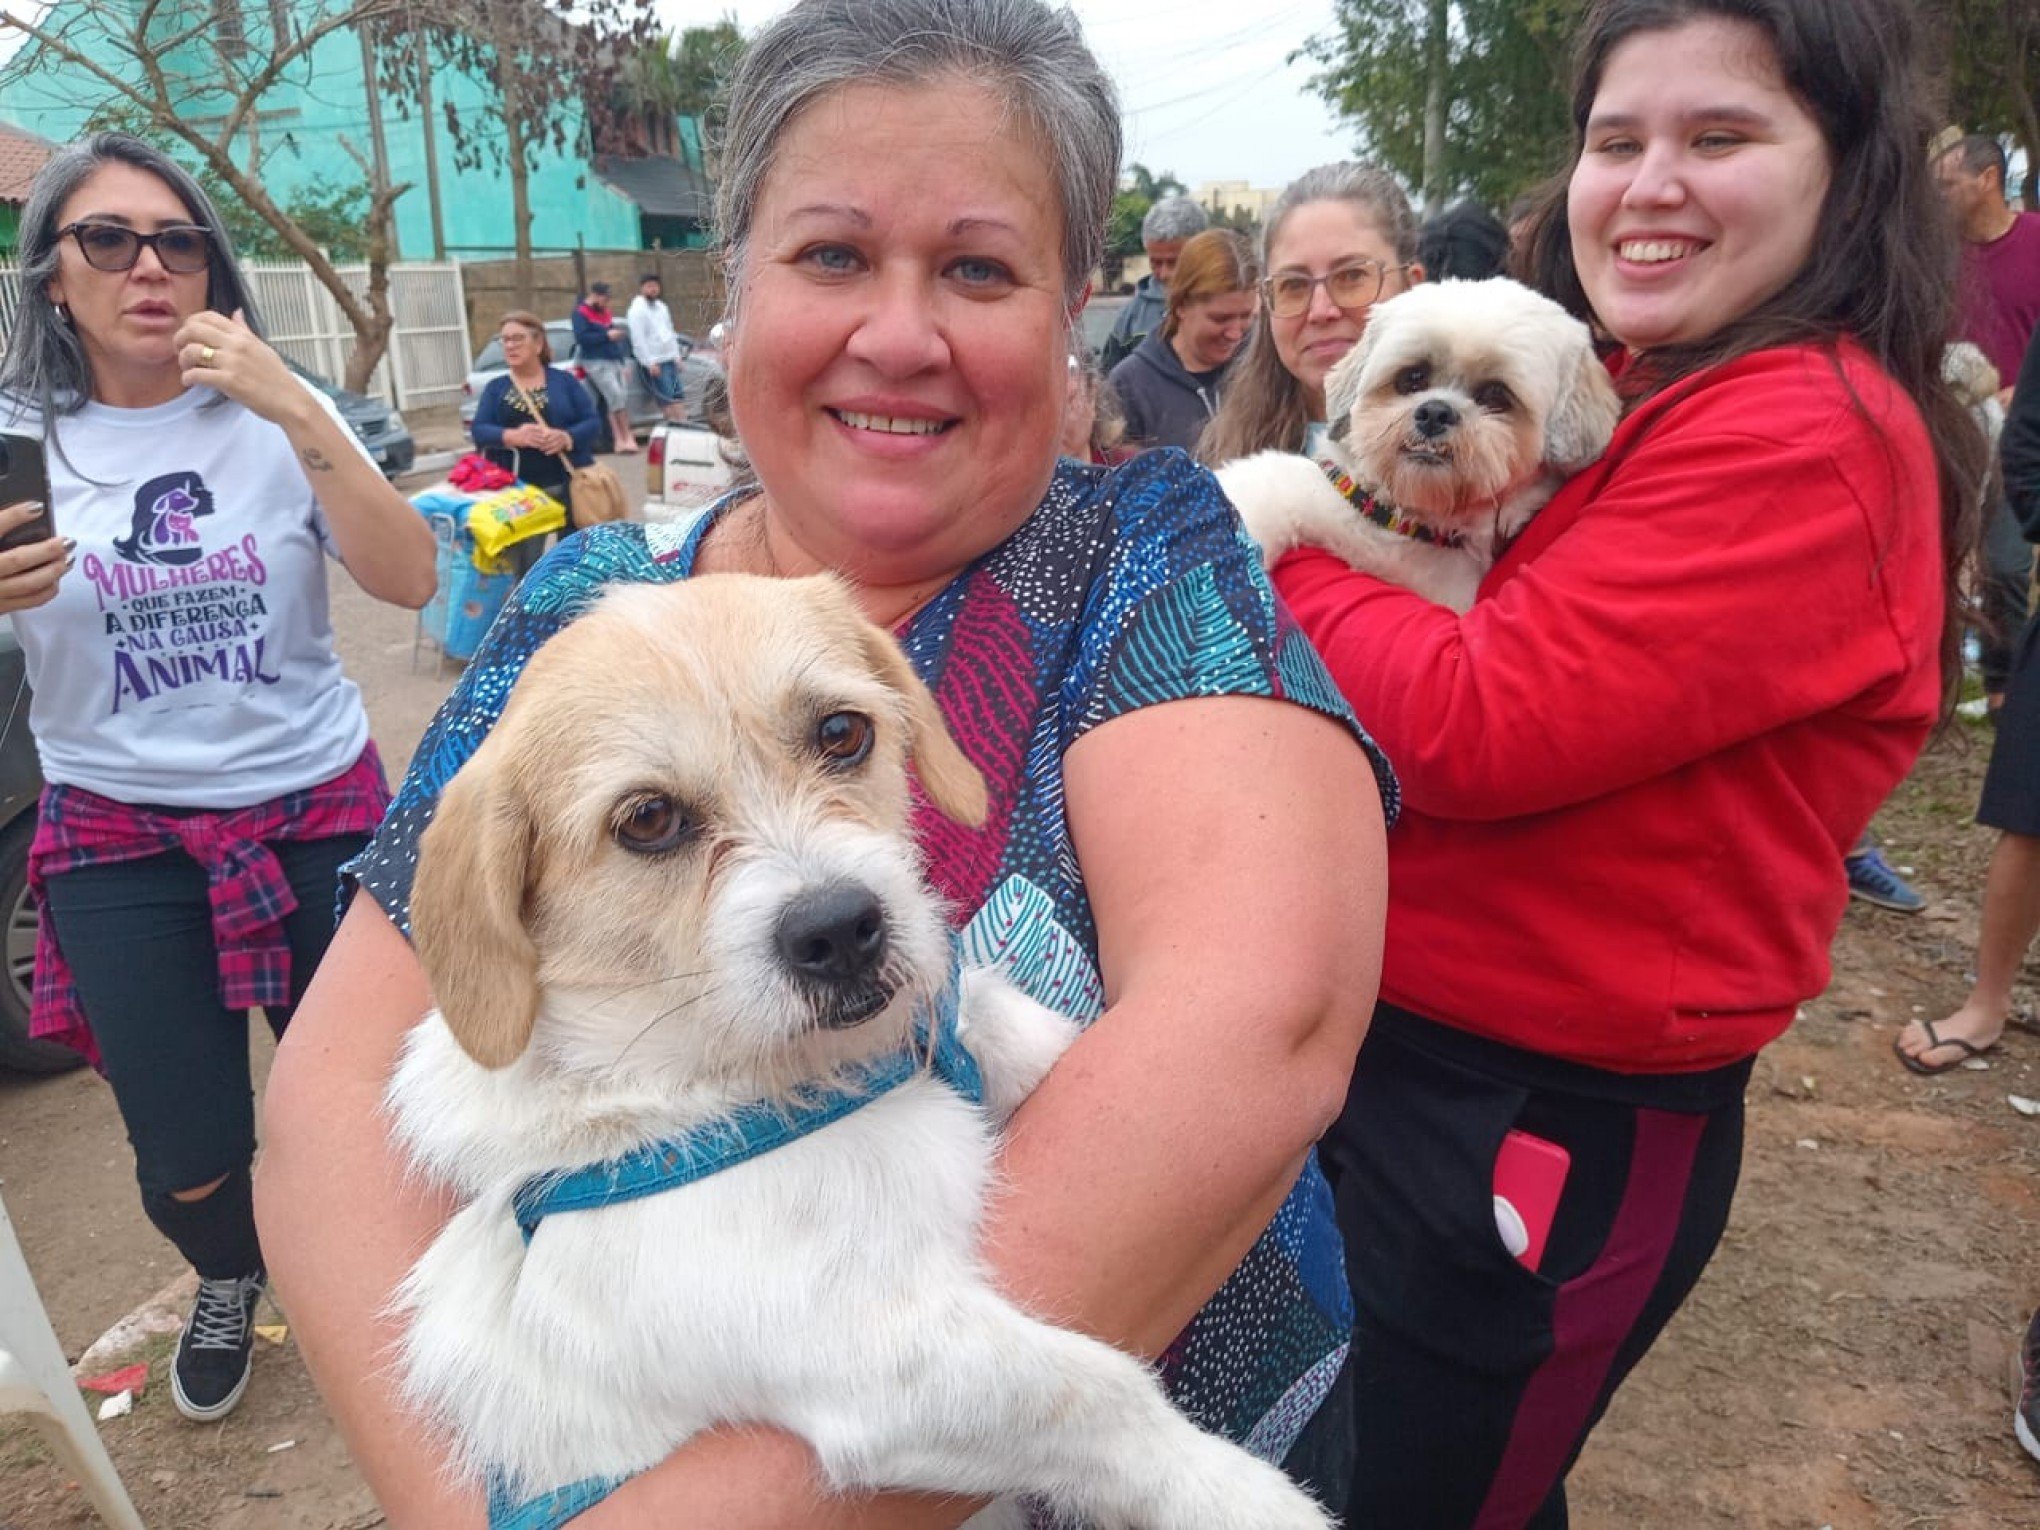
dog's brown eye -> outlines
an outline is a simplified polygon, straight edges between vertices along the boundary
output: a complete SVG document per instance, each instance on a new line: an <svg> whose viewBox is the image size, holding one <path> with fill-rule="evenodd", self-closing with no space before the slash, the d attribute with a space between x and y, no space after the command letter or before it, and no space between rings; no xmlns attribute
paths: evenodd
<svg viewBox="0 0 2040 1530"><path fill-rule="evenodd" d="M1430 375L1428 366L1424 364L1416 364L1403 369L1395 376L1394 387L1399 394L1408 395L1422 390L1429 385Z"/></svg>
<svg viewBox="0 0 2040 1530"><path fill-rule="evenodd" d="M685 811L669 797L654 794L629 799L620 805L612 825L613 836L621 848L639 854L660 854L678 847L694 836L697 826Z"/></svg>
<svg viewBox="0 0 2040 1530"><path fill-rule="evenodd" d="M1512 392L1503 384L1491 381L1478 386L1473 393L1474 402L1483 410L1492 413L1505 413L1514 407L1515 401Z"/></svg>
<svg viewBox="0 0 2040 1530"><path fill-rule="evenodd" d="M851 765L863 761L871 751L875 735L872 720L864 714L846 711L829 714L822 718L816 729L816 746L826 760L836 765Z"/></svg>

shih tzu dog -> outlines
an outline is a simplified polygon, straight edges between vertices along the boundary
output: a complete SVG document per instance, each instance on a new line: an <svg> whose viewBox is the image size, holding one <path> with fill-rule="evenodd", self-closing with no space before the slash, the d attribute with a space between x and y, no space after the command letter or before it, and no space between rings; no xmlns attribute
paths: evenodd
<svg viewBox="0 0 2040 1530"><path fill-rule="evenodd" d="M1593 349L1589 329L1554 302L1511 280L1421 283L1374 308L1360 340L1326 378L1329 429L1321 461L1285 452L1262 452L1218 468L1218 480L1269 564L1300 544L1324 548L1355 566L1464 612L1496 556L1568 477L1604 452L1621 412L1615 388Z"/></svg>

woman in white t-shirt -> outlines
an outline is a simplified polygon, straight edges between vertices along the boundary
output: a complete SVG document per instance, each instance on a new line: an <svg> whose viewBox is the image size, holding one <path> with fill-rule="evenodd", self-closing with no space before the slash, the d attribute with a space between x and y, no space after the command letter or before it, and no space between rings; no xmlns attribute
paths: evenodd
<svg viewBox="0 0 2040 1530"><path fill-rule="evenodd" d="M12 614L34 692L30 717L47 781L29 871L43 908L32 1031L71 1039L102 1063L134 1145L144 1211L202 1277L173 1368L173 1398L189 1418L216 1419L235 1405L247 1380L253 1312L264 1280L248 1190L254 1139L246 1009L258 1004L279 1034L331 937L338 866L366 841L388 799L360 696L333 651L324 558L337 555L369 594L415 608L434 592L434 546L424 522L385 481L327 400L300 384L261 337L216 209L189 175L139 140L109 133L59 151L39 174L21 221L22 303L0 371L0 429L44 440L57 535L0 552L0 610ZM40 504L0 505L0 537L36 519Z"/></svg>

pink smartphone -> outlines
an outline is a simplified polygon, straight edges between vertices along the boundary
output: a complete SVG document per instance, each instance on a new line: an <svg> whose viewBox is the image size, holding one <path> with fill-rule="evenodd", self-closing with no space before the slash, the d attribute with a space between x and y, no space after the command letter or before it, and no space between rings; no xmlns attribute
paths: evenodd
<svg viewBox="0 0 2040 1530"><path fill-rule="evenodd" d="M1570 1153L1561 1146L1519 1130L1508 1131L1496 1157L1493 1185L1497 1229L1506 1247L1527 1268L1535 1272L1541 1262L1570 1165Z"/></svg>

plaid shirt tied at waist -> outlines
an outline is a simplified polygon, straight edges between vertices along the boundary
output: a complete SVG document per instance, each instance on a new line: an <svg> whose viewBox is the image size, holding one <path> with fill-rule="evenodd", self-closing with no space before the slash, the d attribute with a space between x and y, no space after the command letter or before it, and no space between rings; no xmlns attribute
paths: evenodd
<svg viewBox="0 0 2040 1530"><path fill-rule="evenodd" d="M282 921L298 908L298 900L269 844L375 831L390 799L379 755L371 741L351 768L333 779L255 805L231 810L164 813L112 800L82 788L51 784L43 792L28 868L29 895L40 910L47 879L84 867L113 864L181 850L207 873L221 1003L229 1009L288 1005L292 996L291 956ZM99 1054L51 920L39 921L30 1033L72 1046L98 1066Z"/></svg>

